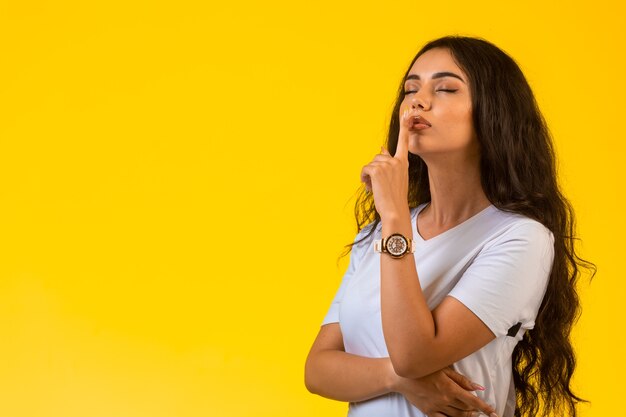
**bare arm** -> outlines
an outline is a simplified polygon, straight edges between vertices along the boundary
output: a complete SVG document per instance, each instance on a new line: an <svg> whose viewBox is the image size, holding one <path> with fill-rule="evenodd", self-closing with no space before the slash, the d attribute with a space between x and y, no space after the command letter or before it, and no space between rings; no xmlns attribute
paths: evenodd
<svg viewBox="0 0 626 417"><path fill-rule="evenodd" d="M456 299L448 296L431 312L422 291L413 255L395 259L385 254L381 254L381 312L384 335L395 371L402 376L410 378L419 378L449 365L465 357L489 343L495 336L491 331L475 314ZM399 216L385 218L382 223L382 235L387 236L393 233L401 233L408 237L413 237L409 213Z"/></svg>
<svg viewBox="0 0 626 417"><path fill-rule="evenodd" d="M305 385L310 392L329 398L341 401L353 402L362 401L392 392L391 391L394 374L389 358L368 358L344 352L342 333L338 323L332 323L321 327L320 331L307 357L305 368Z"/></svg>
<svg viewBox="0 0 626 417"><path fill-rule="evenodd" d="M491 330L470 309L454 298L447 297L431 312L421 288L414 256L406 256L396 260L387 254L381 254L381 315L384 338L395 371L398 375L409 378L419 378L444 368L478 350L496 337ZM410 211L407 200L409 179L408 170L408 151L409 135L407 126L409 110L405 109L402 116L397 147L393 158L386 149L362 169L361 178L373 193L376 209L380 215L382 226L382 236L387 237L397 232L413 239Z"/></svg>
<svg viewBox="0 0 626 417"><path fill-rule="evenodd" d="M481 411L488 415L494 412L493 408L470 392L482 388L461 375L447 368L420 379L409 379L398 376L394 371L389 358L369 358L351 354L345 352L340 328L337 322L322 326L307 358L305 368L305 385L310 392L335 400L350 402L363 401L392 392L397 392L405 396L407 400L424 412L430 415L442 414L463 417L471 415L471 411Z"/></svg>

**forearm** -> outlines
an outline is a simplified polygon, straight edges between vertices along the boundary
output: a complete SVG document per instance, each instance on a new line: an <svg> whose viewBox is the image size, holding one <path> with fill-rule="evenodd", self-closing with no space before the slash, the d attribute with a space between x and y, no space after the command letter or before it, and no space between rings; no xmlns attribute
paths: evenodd
<svg viewBox="0 0 626 417"><path fill-rule="evenodd" d="M389 393L396 376L391 365L389 358L369 358L356 355L337 350L324 350L311 355L307 360L305 370L305 383L309 391L324 397L340 401L353 402L363 401Z"/></svg>
<svg viewBox="0 0 626 417"><path fill-rule="evenodd" d="M435 323L422 291L417 272L414 257L409 254L399 259L394 259L389 255L381 254L381 312L384 335L388 350L396 372L403 376L413 372L420 367L415 361L429 362L429 358L433 351L432 343L436 336ZM385 219L382 225L382 236L388 236L394 233L400 233L409 238L413 238L410 215ZM408 363L411 367L410 371L405 368Z"/></svg>

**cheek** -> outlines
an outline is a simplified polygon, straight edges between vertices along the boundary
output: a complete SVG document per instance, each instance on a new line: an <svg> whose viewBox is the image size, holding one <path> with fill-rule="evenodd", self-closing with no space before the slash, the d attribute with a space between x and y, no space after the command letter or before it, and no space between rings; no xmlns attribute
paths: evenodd
<svg viewBox="0 0 626 417"><path fill-rule="evenodd" d="M456 111L452 111L448 113L446 119L450 122L446 124L446 127L452 130L460 132L464 131L473 130L473 123L472 114L471 110L464 109Z"/></svg>
<svg viewBox="0 0 626 417"><path fill-rule="evenodd" d="M455 118L456 116L457 121L460 125L467 126L471 127L473 124L473 120L471 107L467 106L463 106L463 107L458 109L455 113Z"/></svg>
<svg viewBox="0 0 626 417"><path fill-rule="evenodd" d="M475 135L471 111L464 110L457 112L451 113L447 119L449 122L443 126L442 136L447 137L450 142L450 145L456 148L464 148L474 141Z"/></svg>

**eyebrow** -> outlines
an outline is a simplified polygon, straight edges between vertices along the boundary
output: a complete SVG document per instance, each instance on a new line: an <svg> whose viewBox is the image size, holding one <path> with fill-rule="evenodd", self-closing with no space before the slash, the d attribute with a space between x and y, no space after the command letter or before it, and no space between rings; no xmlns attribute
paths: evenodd
<svg viewBox="0 0 626 417"><path fill-rule="evenodd" d="M450 72L438 72L434 74L433 73L432 79L435 79L447 77L453 77L458 79L465 83L465 81L458 75L454 73ZM406 77L405 82L414 79L419 80L421 79L419 75L415 74L411 74Z"/></svg>

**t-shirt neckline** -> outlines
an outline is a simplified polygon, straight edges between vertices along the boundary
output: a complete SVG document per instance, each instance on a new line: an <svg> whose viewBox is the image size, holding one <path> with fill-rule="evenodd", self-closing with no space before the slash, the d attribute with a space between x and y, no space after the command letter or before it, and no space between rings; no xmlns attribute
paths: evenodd
<svg viewBox="0 0 626 417"><path fill-rule="evenodd" d="M495 207L491 204L479 212L470 217L457 225L439 234L428 239L424 239L419 232L417 225L417 221L419 213L431 202L427 202L422 204L417 208L412 225L413 229L415 238L416 239L421 242L426 243L439 238L439 237L444 236L451 234L455 231L461 229L466 225L471 223Z"/></svg>

